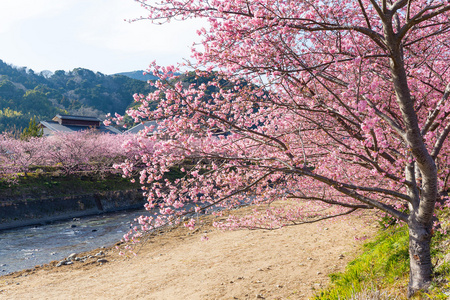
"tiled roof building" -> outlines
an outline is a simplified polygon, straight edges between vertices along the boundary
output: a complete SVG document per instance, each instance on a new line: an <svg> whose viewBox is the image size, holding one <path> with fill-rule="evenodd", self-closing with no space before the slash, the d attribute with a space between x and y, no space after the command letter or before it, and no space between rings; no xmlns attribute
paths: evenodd
<svg viewBox="0 0 450 300"><path fill-rule="evenodd" d="M58 114L50 121L41 121L39 126L44 129L44 136L49 136L56 132L70 132L86 130L93 129L97 130L98 132L116 134L122 133L117 129L113 127L104 125L101 120L95 117L82 116L68 115Z"/></svg>

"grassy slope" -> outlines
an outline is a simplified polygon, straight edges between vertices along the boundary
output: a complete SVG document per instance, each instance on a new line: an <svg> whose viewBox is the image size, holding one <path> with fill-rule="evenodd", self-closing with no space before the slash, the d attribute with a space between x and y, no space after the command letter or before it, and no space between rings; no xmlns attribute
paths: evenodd
<svg viewBox="0 0 450 300"><path fill-rule="evenodd" d="M409 273L408 236L407 226L396 225L381 231L374 240L364 245L364 253L349 264L345 272L330 275L332 282L329 288L318 293L314 298L315 300L348 299L405 299ZM446 234L446 229L450 231L449 210L439 212L439 217L442 223L441 229L435 233L432 246L432 254L434 267L434 281L428 293L416 295L415 299L448 299L450 294L450 234Z"/></svg>

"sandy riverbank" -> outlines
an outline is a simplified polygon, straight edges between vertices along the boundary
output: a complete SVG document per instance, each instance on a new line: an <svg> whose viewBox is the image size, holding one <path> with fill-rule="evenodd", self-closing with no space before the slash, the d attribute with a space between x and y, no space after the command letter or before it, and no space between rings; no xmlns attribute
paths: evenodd
<svg viewBox="0 0 450 300"><path fill-rule="evenodd" d="M262 230L253 231L245 230L221 232L209 226L202 226L194 233L182 226L152 238L142 246L137 256L129 258L119 255L116 249L104 249L106 255L101 257L109 261L102 264L97 262L97 257L65 266L55 267L56 261L45 266L0 277L0 299L217 299L306 299L329 282L327 274L344 270L345 266L356 254L361 244L360 238L373 235L377 229L376 223L370 217L354 216L331 222L290 227L272 231ZM199 240L206 230L209 241ZM89 253L93 255L100 250L96 250Z"/></svg>

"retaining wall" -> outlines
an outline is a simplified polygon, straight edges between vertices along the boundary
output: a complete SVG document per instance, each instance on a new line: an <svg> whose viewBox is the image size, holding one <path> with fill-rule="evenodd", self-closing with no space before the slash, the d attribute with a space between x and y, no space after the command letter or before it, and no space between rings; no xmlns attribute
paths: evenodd
<svg viewBox="0 0 450 300"><path fill-rule="evenodd" d="M145 201L141 190L127 190L125 191L118 191L100 192L92 194L78 195L63 197L54 197L42 199L11 200L3 199L0 203L0 230L30 225L43 224L54 221L84 216L118 211L122 210L143 208Z"/></svg>

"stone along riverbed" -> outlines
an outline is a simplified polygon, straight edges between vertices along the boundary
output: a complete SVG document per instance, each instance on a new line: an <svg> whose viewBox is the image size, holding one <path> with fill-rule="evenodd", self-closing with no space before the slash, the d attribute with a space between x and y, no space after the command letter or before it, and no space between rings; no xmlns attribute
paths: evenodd
<svg viewBox="0 0 450 300"><path fill-rule="evenodd" d="M105 246L110 246L121 240L124 234L130 229L130 225L136 217L148 213L144 210L125 211L114 213L78 218L46 225L25 227L0 231L0 275L5 275L12 272L32 268L37 265L45 264L55 260L60 260L66 257L72 253L77 253L91 250Z"/></svg>

